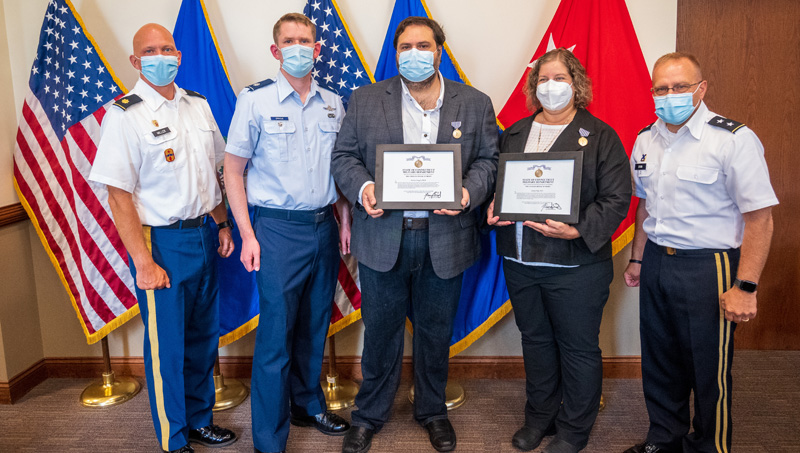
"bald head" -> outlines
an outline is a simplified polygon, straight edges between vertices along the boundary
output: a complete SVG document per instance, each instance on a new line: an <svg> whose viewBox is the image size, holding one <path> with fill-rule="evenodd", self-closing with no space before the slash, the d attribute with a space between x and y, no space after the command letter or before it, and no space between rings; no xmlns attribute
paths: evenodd
<svg viewBox="0 0 800 453"><path fill-rule="evenodd" d="M172 34L164 27L158 24L150 23L141 27L136 33L133 38L133 54L138 57L146 55L154 55L159 53L153 53L152 50L163 50L164 47L168 47L174 54L176 52L174 40ZM152 53L143 53L149 49Z"/></svg>

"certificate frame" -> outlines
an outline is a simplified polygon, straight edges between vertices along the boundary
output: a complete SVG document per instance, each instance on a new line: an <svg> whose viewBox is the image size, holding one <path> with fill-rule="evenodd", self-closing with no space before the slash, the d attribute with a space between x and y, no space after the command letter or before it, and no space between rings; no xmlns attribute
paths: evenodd
<svg viewBox="0 0 800 453"><path fill-rule="evenodd" d="M462 188L461 144L377 144L376 149L375 182L376 209L428 210L445 209L456 210L461 210ZM428 200L410 201L386 201L385 192L387 188L386 174L389 169L393 168L398 156L405 156L410 153L421 156L433 153L437 156L446 160L447 171L452 170L453 180L442 181L447 190L452 189L453 199L447 199L435 198L435 191L429 192L432 198Z"/></svg>
<svg viewBox="0 0 800 453"><path fill-rule="evenodd" d="M499 162L494 212L495 216L499 216L500 220L513 221L522 221L529 220L539 222L549 219L569 224L577 223L579 219L580 200L583 160L583 151L552 151L543 153L503 153L499 155ZM571 184L569 210L567 214L559 214L543 212L523 212L519 209L513 210L503 209L504 196L508 196L508 190L515 187L506 187L506 184L514 184L506 179L508 163L524 162L528 169L549 165L553 167L554 161L572 161L572 179ZM557 209L550 202L543 202L541 210ZM563 210L558 203L555 203L559 210ZM550 207L543 206L549 203Z"/></svg>

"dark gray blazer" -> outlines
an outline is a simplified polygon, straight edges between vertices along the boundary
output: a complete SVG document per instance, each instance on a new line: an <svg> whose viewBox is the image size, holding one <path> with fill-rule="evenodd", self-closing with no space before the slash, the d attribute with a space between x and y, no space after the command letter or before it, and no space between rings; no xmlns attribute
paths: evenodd
<svg viewBox="0 0 800 453"><path fill-rule="evenodd" d="M358 192L365 182L375 180L376 145L404 143L401 104L402 89L400 78L397 76L381 82L361 87L353 93L332 154L331 171L337 185L353 206L351 250L360 263L380 272L390 271L397 261L402 234L403 210L386 210L380 218L373 219L366 212L358 199ZM438 277L445 279L457 276L476 261L481 254L478 227L481 213L480 206L493 193L498 159L498 134L494 111L489 97L472 87L445 79L444 101L441 108L437 144L461 143L461 152L463 185L471 195L469 208L457 216L436 215L431 212L429 224L429 247L433 269ZM452 121L461 121L462 136L457 139L453 137Z"/></svg>

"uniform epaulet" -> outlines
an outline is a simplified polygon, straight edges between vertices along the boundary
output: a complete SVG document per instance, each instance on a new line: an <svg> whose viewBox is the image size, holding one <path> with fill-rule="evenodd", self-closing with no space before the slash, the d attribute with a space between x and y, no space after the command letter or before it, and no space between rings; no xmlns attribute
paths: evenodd
<svg viewBox="0 0 800 453"><path fill-rule="evenodd" d="M713 126L722 128L734 133L741 128L746 124L731 120L718 115L711 119L708 124Z"/></svg>
<svg viewBox="0 0 800 453"><path fill-rule="evenodd" d="M655 123L656 122L653 122L640 130L637 135L639 135L645 132L650 130Z"/></svg>
<svg viewBox="0 0 800 453"><path fill-rule="evenodd" d="M130 107L142 101L142 100L139 96L135 94L130 95L122 98L115 102L114 105L118 107L124 111Z"/></svg>
<svg viewBox="0 0 800 453"><path fill-rule="evenodd" d="M258 82L257 82L246 87L249 91L254 91L261 88L268 86L274 83L274 79L265 79L265 80Z"/></svg>
<svg viewBox="0 0 800 453"><path fill-rule="evenodd" d="M206 97L199 93L191 90L185 89L184 90L187 95L201 98L205 100L206 98Z"/></svg>

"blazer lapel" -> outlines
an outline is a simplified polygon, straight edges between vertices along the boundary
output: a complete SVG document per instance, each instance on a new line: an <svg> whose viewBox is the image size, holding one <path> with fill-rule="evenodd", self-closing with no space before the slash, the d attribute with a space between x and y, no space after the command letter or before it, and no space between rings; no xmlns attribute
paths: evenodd
<svg viewBox="0 0 800 453"><path fill-rule="evenodd" d="M461 104L458 98L458 88L455 82L450 83L445 78L445 88L443 102L440 112L439 120L439 124L436 144L456 143L460 143L461 139L455 139L452 134L455 128L452 124L454 122L461 122L460 128L463 134L465 126L464 119L459 117L460 108Z"/></svg>
<svg viewBox="0 0 800 453"><path fill-rule="evenodd" d="M384 113L387 124L387 129L391 143L403 143L404 139L402 119L402 89L400 85L400 77L396 76L386 90L386 95L383 100L383 105Z"/></svg>

